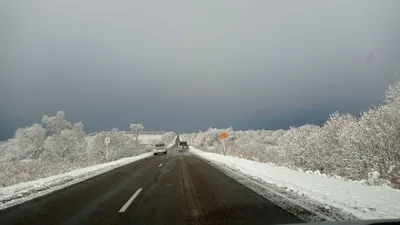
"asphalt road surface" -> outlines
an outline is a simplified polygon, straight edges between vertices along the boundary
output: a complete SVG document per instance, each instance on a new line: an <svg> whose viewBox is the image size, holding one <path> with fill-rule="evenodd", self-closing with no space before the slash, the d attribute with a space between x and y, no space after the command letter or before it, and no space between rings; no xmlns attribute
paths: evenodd
<svg viewBox="0 0 400 225"><path fill-rule="evenodd" d="M0 212L0 225L17 224L42 225L47 224L81 225L86 224L105 224L109 225L124 224L134 225L171 224L219 224L223 225L234 224L279 224L303 222L298 218L257 194L190 153L176 153L176 147L172 147L166 155L159 155L138 161L53 193L23 204L6 209Z"/></svg>

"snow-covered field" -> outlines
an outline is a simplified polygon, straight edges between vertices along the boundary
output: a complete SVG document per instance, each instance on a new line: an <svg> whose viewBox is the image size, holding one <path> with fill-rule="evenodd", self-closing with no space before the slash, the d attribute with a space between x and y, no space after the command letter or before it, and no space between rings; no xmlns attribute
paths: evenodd
<svg viewBox="0 0 400 225"><path fill-rule="evenodd" d="M2 188L0 188L0 209L7 208L21 203L44 195L77 183L90 178L109 171L116 168L133 162L150 156L153 154L151 153L145 153L140 155L132 157L126 158L121 159L107 163L97 165L81 169L76 170L66 173L58 175L48 177L28 182L26 182Z"/></svg>
<svg viewBox="0 0 400 225"><path fill-rule="evenodd" d="M151 144L152 142L160 140L162 136L162 134L140 134L138 138L141 144ZM95 136L86 136L85 139L89 142L93 140ZM133 138L134 138L134 135L132 134L124 134Z"/></svg>
<svg viewBox="0 0 400 225"><path fill-rule="evenodd" d="M267 197L264 190L272 191L276 198L277 194L282 197L284 201L288 201L300 205L307 210L314 210L316 214L329 220L336 220L337 215L332 215L339 213L336 209L342 209L344 218L353 216L360 219L377 219L400 218L400 190L387 187L369 186L363 185L359 182L346 181L336 177L336 179L328 177L324 174L307 173L302 171L296 171L285 167L264 163L213 153L205 152L195 148L190 147L191 152L221 167L228 168L228 175L235 177L239 173L252 183L256 183L259 188L248 187ZM318 210L315 204L304 202L304 199L310 199L311 202L319 203L323 208Z"/></svg>
<svg viewBox="0 0 400 225"><path fill-rule="evenodd" d="M159 141L161 139L162 135L160 134L140 134L139 137L140 142L144 144L150 144L154 141Z"/></svg>

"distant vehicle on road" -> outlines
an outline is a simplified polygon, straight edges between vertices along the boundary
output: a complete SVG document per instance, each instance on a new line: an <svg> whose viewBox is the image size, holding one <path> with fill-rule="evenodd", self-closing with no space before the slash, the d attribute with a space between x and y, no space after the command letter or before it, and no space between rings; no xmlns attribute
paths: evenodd
<svg viewBox="0 0 400 225"><path fill-rule="evenodd" d="M181 141L179 144L178 150L181 151L186 151L190 148L189 147L186 141Z"/></svg>
<svg viewBox="0 0 400 225"><path fill-rule="evenodd" d="M165 143L156 143L154 148L153 151L154 155L156 155L160 153L167 154L167 147Z"/></svg>

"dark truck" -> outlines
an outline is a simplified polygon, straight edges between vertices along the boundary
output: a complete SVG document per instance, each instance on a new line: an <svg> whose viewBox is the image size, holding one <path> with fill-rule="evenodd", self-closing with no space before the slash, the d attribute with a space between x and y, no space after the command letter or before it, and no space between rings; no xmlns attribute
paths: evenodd
<svg viewBox="0 0 400 225"><path fill-rule="evenodd" d="M186 151L190 148L189 147L186 141L182 141L179 143L178 150L181 151Z"/></svg>

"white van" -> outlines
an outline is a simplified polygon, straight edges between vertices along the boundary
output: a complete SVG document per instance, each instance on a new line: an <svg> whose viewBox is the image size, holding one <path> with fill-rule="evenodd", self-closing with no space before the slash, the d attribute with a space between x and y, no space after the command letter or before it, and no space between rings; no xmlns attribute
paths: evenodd
<svg viewBox="0 0 400 225"><path fill-rule="evenodd" d="M156 144L155 145L155 146L153 150L154 155L157 155L159 153L167 154L167 145L166 147L165 143L158 143Z"/></svg>

